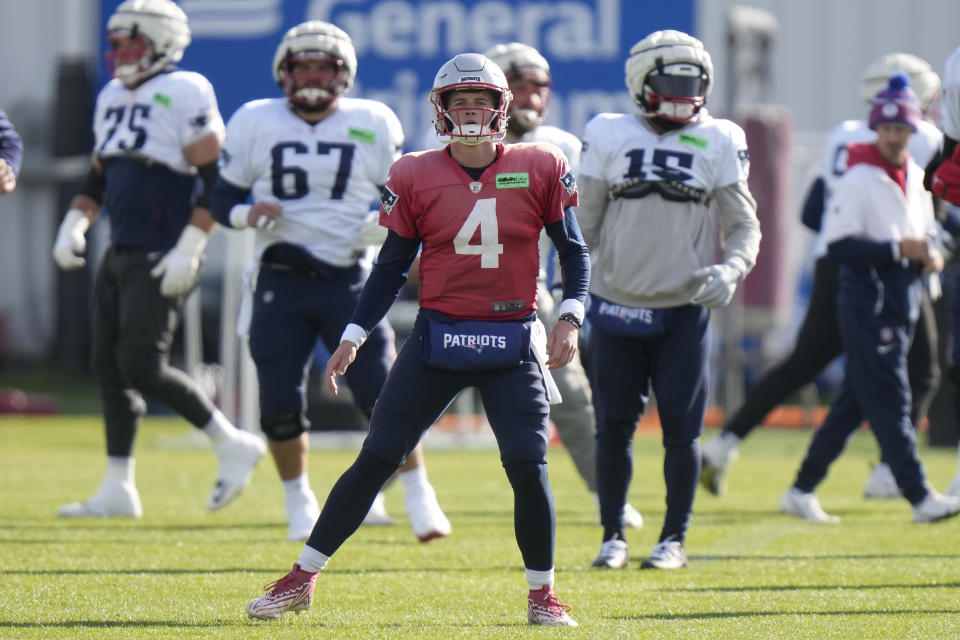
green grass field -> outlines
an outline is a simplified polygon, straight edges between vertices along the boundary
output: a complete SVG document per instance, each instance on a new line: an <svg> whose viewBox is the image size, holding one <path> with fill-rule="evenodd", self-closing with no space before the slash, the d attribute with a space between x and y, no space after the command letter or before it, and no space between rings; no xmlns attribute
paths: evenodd
<svg viewBox="0 0 960 640"><path fill-rule="evenodd" d="M960 519L932 525L913 525L906 501L866 502L859 496L876 448L869 433L859 433L818 493L825 508L843 519L837 526L809 523L778 514L778 498L792 480L810 432L763 430L747 442L731 477L730 495L721 499L699 492L688 540L690 567L676 572L640 571L639 564L655 542L663 514L662 454L658 434L638 433L631 501L646 517L647 528L628 534L633 557L630 568L614 572L589 567L601 541L595 507L562 449L551 449L551 476L558 512L556 589L581 625L578 629L530 628L525 621L526 584L513 536L511 494L495 451L428 450L429 474L455 530L450 538L418 544L405 521L401 486L387 491L387 507L398 519L396 527L363 528L345 544L319 579L312 611L271 623L248 620L244 604L291 567L302 545L286 541L282 491L270 461L264 460L247 492L222 512L210 513L203 507L216 470L211 451L190 446L190 428L178 420L147 420L137 443L137 480L146 513L142 521L62 521L54 516L59 504L88 497L98 486L105 463L99 418L0 419L0 638L366 638L510 638L564 635L586 638L960 638ZM311 481L320 497L354 457L352 451L313 451ZM956 471L955 451L924 448L922 454L933 483L942 490Z"/></svg>

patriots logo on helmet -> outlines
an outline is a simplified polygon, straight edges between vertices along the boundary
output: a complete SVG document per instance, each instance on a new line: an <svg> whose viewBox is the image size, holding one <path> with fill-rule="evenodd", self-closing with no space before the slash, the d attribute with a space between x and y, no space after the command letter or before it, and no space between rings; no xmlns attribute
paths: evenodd
<svg viewBox="0 0 960 640"><path fill-rule="evenodd" d="M400 197L393 192L385 185L380 188L380 202L386 214L390 215L392 209Z"/></svg>
<svg viewBox="0 0 960 640"><path fill-rule="evenodd" d="M576 181L572 171L568 171L560 178L560 182L566 190L568 194L572 196L576 190Z"/></svg>

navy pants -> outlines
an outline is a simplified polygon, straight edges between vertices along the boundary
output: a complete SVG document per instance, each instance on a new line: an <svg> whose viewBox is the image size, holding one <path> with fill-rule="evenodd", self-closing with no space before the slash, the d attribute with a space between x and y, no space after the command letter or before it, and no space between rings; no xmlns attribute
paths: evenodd
<svg viewBox="0 0 960 640"><path fill-rule="evenodd" d="M632 443L637 423L645 408L652 385L663 430L664 472L666 487L666 512L660 540L670 538L683 541L687 530L700 470L698 438L702 431L708 391L709 328L709 311L701 306L689 305L672 309L672 321L664 333L650 336L617 336L593 324L590 340L590 374L597 421L597 472L601 517L606 537L623 529L622 512L632 475Z"/></svg>
<svg viewBox="0 0 960 640"><path fill-rule="evenodd" d="M359 266L343 269L329 268L325 278L288 270L278 270L264 266L258 276L249 336L250 351L257 370L262 425L267 433L282 430L292 438L309 427L304 416L306 408L306 387L316 341L320 338L331 353L335 350L356 304L366 273ZM373 407L395 356L394 333L385 318L370 334L346 375L346 381L359 408L369 411ZM277 424L294 425L285 429Z"/></svg>
<svg viewBox="0 0 960 640"><path fill-rule="evenodd" d="M723 429L743 438L762 424L765 417L791 394L813 381L826 366L843 352L843 344L838 323L837 306L839 262L824 255L815 264L811 297L793 349L785 359L767 371L748 391L744 404L725 421ZM916 426L926 414L939 388L941 375L938 360L938 336L933 307L928 296L924 296L920 309L920 315L908 355L908 370L912 397L911 422ZM960 327L960 318L953 325Z"/></svg>
<svg viewBox="0 0 960 640"><path fill-rule="evenodd" d="M890 467L903 495L913 504L920 502L927 494L925 471L917 455L916 439L910 416L911 400L907 369L907 359L914 323L904 319L897 320L877 314L873 307L867 304L844 303L842 295L838 305L839 324L846 356L845 377L839 393L822 425L815 433L794 485L800 490L810 492L825 478L830 465L842 452L851 436L864 419L868 421L881 449L884 460Z"/></svg>
<svg viewBox="0 0 960 640"><path fill-rule="evenodd" d="M552 568L555 527L553 500L546 474L546 454L549 435L549 409L542 371L536 362L527 362L511 368L489 371L449 371L426 366L423 355L425 316L421 313L386 380L371 417L370 429L356 462L336 483L306 544L329 556L358 528L379 489L416 446L427 429L434 424L460 391L474 386L478 391L499 447L501 460L514 491L515 532L526 569L547 570Z"/></svg>

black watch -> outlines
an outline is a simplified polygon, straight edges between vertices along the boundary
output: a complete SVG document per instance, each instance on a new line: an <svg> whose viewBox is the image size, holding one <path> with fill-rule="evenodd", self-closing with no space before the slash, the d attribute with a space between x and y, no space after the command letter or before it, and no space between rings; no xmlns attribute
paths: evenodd
<svg viewBox="0 0 960 640"><path fill-rule="evenodd" d="M566 312L559 316L558 320L562 320L567 322L573 325L578 330L582 328L582 320L575 315L574 313L570 312Z"/></svg>

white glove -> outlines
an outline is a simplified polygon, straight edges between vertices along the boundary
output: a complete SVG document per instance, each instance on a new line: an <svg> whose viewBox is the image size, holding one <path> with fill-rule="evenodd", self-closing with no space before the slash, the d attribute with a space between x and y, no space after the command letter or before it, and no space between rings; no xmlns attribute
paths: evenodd
<svg viewBox="0 0 960 640"><path fill-rule="evenodd" d="M382 245L386 239L388 230L379 224L379 210L372 210L366 215L360 236L354 244L355 250L362 250L369 246Z"/></svg>
<svg viewBox="0 0 960 640"><path fill-rule="evenodd" d="M57 237L52 251L54 259L60 268L66 270L76 269L85 265L85 258L79 255L84 253L86 248L85 233L90 225L90 220L82 210L74 208L69 210L65 216L59 228Z"/></svg>
<svg viewBox="0 0 960 640"><path fill-rule="evenodd" d="M163 276L160 287L161 293L168 297L174 297L186 294L195 284L200 265L200 260L207 241L207 233L201 229L191 224L187 224L174 248L165 254L151 271L151 275L155 278Z"/></svg>
<svg viewBox="0 0 960 640"><path fill-rule="evenodd" d="M715 308L726 306L732 300L737 286L744 276L740 269L727 263L722 263L704 267L693 272L693 277L702 280L702 284L692 300L693 304L699 304L706 307Z"/></svg>

